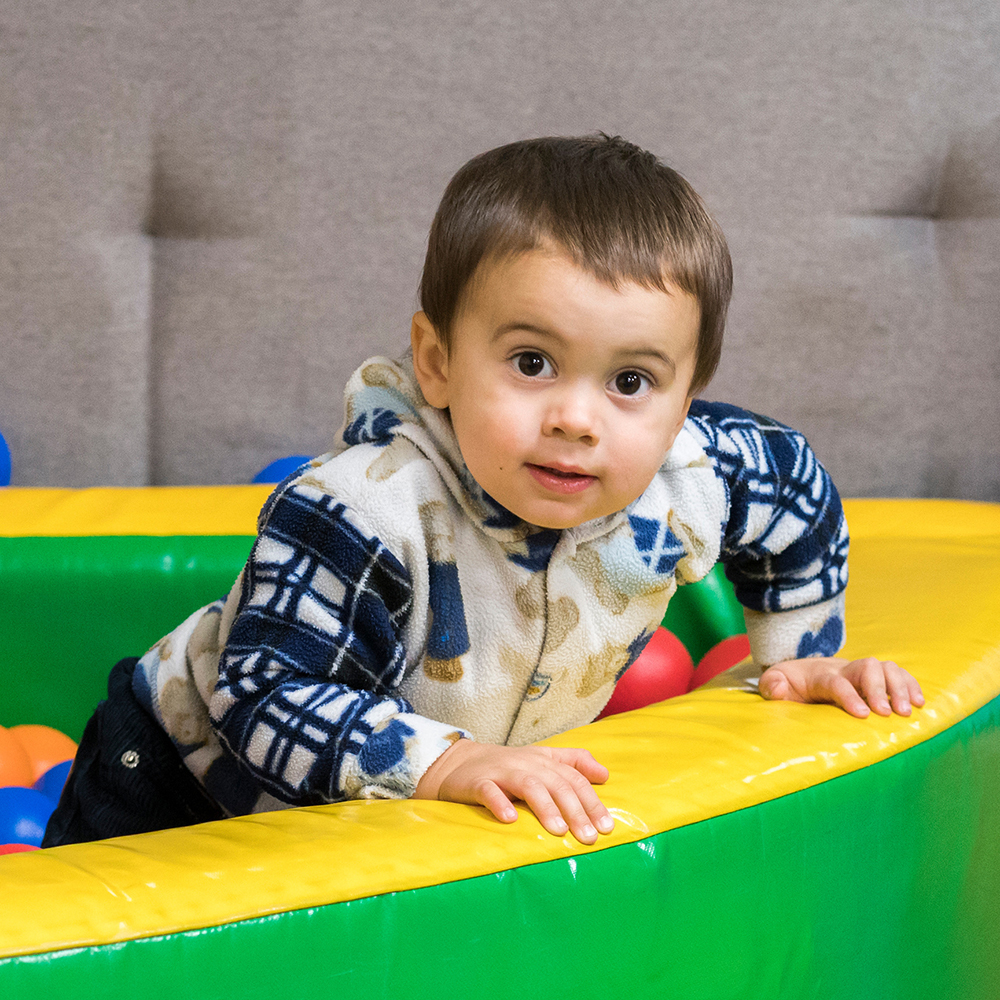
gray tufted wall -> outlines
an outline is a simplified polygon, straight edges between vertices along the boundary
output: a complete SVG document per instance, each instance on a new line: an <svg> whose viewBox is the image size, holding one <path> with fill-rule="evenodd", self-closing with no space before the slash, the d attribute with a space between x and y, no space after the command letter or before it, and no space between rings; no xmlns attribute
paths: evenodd
<svg viewBox="0 0 1000 1000"><path fill-rule="evenodd" d="M4 0L0 13L0 427L11 446L16 485L245 482L271 458L324 450L339 422L341 385L363 357L405 349L428 224L447 179L471 154L533 134L612 131L652 149L685 174L701 192L731 238L737 284L723 366L706 394L766 412L805 431L846 495L931 495L1000 500L1000 6L992 0L630 0L499 0L461 3L448 0Z"/></svg>

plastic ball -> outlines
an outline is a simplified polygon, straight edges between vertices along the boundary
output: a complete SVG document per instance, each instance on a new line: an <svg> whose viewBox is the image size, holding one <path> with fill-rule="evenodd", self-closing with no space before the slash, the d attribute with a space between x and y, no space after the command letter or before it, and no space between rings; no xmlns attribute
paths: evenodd
<svg viewBox="0 0 1000 1000"><path fill-rule="evenodd" d="M30 757L15 734L0 725L0 786L32 785L33 779L33 770Z"/></svg>
<svg viewBox="0 0 1000 1000"><path fill-rule="evenodd" d="M655 632L640 655L619 680L610 700L597 718L601 718L653 704L687 692L694 669L693 661L685 646L672 632L660 627Z"/></svg>
<svg viewBox="0 0 1000 1000"><path fill-rule="evenodd" d="M32 787L57 804L73 763L71 759L53 766L34 782Z"/></svg>
<svg viewBox="0 0 1000 1000"><path fill-rule="evenodd" d="M78 745L70 738L58 730L48 726L35 724L23 724L9 728L10 734L16 737L26 752L32 767L32 775L25 785L33 785L39 778L56 765L74 758Z"/></svg>
<svg viewBox="0 0 1000 1000"><path fill-rule="evenodd" d="M0 434L0 486L4 486L9 485L11 478L11 457L9 449L4 439L2 434Z"/></svg>
<svg viewBox="0 0 1000 1000"><path fill-rule="evenodd" d="M253 484L264 484L279 483L301 466L310 460L312 456L302 455L290 455L276 460L270 463L258 472L252 479Z"/></svg>
<svg viewBox="0 0 1000 1000"><path fill-rule="evenodd" d="M693 690L717 675L746 659L751 654L749 639L746 634L736 634L723 639L706 652L695 669L691 679L689 690Z"/></svg>
<svg viewBox="0 0 1000 1000"><path fill-rule="evenodd" d="M34 789L21 787L0 787L0 843L13 843L40 846L48 820L56 805L53 801Z"/></svg>

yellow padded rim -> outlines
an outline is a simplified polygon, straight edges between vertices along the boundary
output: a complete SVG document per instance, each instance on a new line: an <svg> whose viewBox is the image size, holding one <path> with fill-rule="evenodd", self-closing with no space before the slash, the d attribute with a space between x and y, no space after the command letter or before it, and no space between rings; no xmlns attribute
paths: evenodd
<svg viewBox="0 0 1000 1000"><path fill-rule="evenodd" d="M695 693L564 734L548 743L586 746L612 770L601 795L618 819L616 831L593 848L550 837L526 811L511 828L495 823L482 809L446 803L360 802L292 810L171 831L0 858L0 956L111 942L210 926L257 916L445 882L605 848L760 803L871 764L928 739L975 711L1000 692L1000 506L930 501L856 501L847 504L853 539L848 611L848 655L892 656L921 680L928 704L909 718L855 720L834 707L763 702L740 682L740 669Z"/></svg>
<svg viewBox="0 0 1000 1000"><path fill-rule="evenodd" d="M257 514L274 487L270 485L170 487L127 488L103 487L86 489L0 488L0 537L42 537L146 535L150 536L255 535Z"/></svg>

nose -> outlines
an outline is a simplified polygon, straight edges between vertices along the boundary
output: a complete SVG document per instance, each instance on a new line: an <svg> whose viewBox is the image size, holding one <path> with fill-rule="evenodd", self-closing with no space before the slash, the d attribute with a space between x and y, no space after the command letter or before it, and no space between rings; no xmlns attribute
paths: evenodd
<svg viewBox="0 0 1000 1000"><path fill-rule="evenodd" d="M548 399L543 419L543 433L547 436L556 437L589 445L596 445L599 440L599 403L589 386L577 384L567 384L553 389Z"/></svg>

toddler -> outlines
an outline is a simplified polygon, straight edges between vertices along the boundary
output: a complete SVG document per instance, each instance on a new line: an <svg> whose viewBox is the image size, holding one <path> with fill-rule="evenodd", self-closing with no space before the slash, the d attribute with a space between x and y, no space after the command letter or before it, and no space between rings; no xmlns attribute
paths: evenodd
<svg viewBox="0 0 1000 1000"><path fill-rule="evenodd" d="M594 788L609 774L586 750L539 748L535 741L594 720L657 626L676 587L703 578L720 558L743 606L763 697L835 703L854 715L907 713L924 702L917 681L891 661L836 659L843 640L848 534L836 489L800 434L730 405L696 401L718 364L731 284L731 260L722 234L688 183L646 151L604 135L516 142L475 157L451 180L432 226L408 360L367 360L346 385L344 422L332 451L304 465L277 487L261 512L256 543L229 596L195 612L140 659L119 662L109 680L109 694L88 725L67 789L48 829L46 846L298 805L365 797L424 797L483 804L501 822L516 820L515 801L524 801L550 833L592 843L614 823Z"/></svg>

